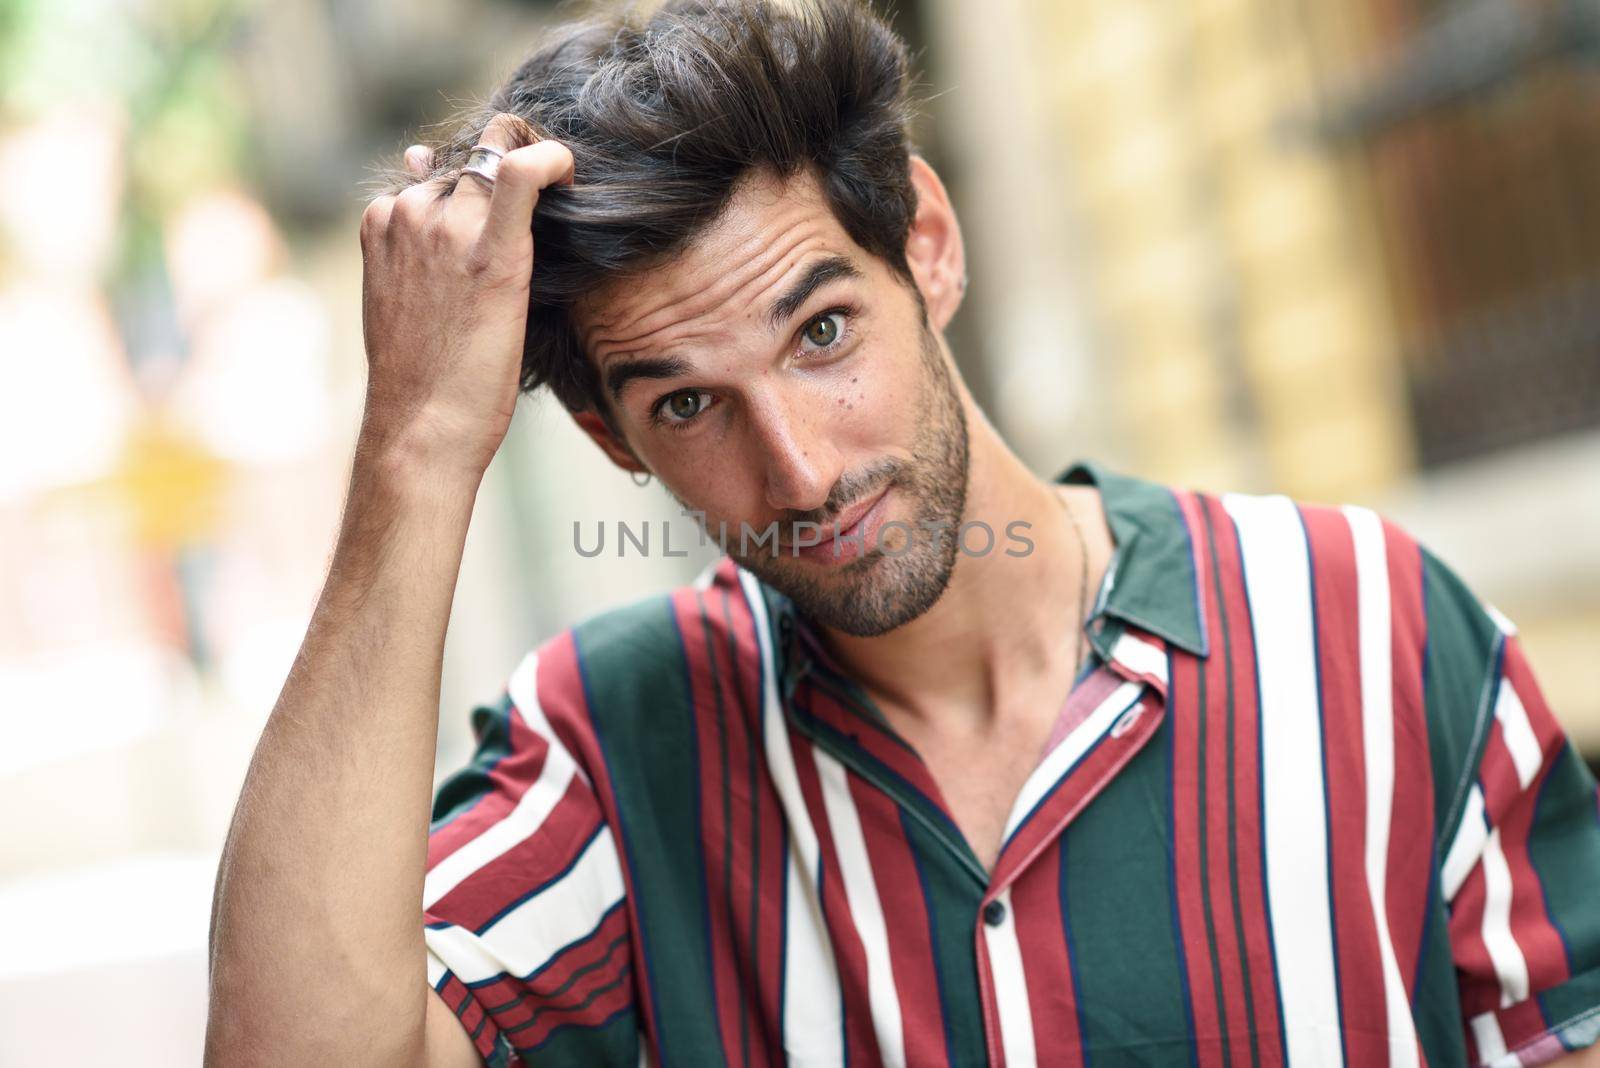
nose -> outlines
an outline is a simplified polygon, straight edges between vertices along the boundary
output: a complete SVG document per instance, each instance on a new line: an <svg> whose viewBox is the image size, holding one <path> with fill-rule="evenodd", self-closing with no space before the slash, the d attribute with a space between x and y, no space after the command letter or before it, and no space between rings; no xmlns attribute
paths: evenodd
<svg viewBox="0 0 1600 1068"><path fill-rule="evenodd" d="M809 511L822 509L842 473L842 458L832 439L825 420L814 410L817 401L802 389L778 396L752 407L751 416L764 474L764 500L774 510Z"/></svg>

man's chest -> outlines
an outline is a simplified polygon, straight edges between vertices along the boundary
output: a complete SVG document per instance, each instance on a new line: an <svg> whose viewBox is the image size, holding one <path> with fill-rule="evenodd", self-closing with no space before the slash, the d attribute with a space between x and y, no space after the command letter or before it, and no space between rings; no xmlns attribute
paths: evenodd
<svg viewBox="0 0 1600 1068"><path fill-rule="evenodd" d="M1024 783L1037 765L1044 737L1043 731L1029 731L1025 737L1003 739L961 739L913 738L912 742L926 764L944 806L987 873L993 871L1002 846L1005 826Z"/></svg>

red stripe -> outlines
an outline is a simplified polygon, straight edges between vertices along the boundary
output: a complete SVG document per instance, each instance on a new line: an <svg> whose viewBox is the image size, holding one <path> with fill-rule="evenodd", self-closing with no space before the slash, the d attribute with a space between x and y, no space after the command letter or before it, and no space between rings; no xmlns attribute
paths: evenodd
<svg viewBox="0 0 1600 1068"><path fill-rule="evenodd" d="M1199 795L1199 667L1194 657L1175 659L1172 668L1172 754L1173 878L1198 1063L1203 1067L1223 1063L1216 987L1213 981L1212 959L1204 911L1208 881L1201 865L1199 811L1208 799Z"/></svg>
<svg viewBox="0 0 1600 1068"><path fill-rule="evenodd" d="M1200 593L1201 614L1207 625L1207 646L1212 654L1202 664L1187 652L1175 651L1175 692L1184 693L1177 678L1203 672L1206 696L1205 808L1207 857L1205 884L1209 894L1216 958L1228 1028L1232 1034L1243 1035L1249 1030L1243 967L1239 950L1239 934L1232 907L1234 874L1229 851L1229 836L1232 825L1228 802L1233 778L1229 768L1228 727L1229 706L1225 658L1218 654L1223 646L1211 568L1211 541L1201 516L1201 503L1194 493L1174 492L1189 532ZM1248 1052L1238 1040L1228 1046L1233 1062L1249 1064Z"/></svg>
<svg viewBox="0 0 1600 1068"><path fill-rule="evenodd" d="M1061 907L1060 876L1061 864L1059 835L1028 870L1021 874L1011 888L1011 900L1027 988L1036 1050L1041 1064L1075 1068L1084 1064L1080 1030L1077 997L1064 935L1066 924Z"/></svg>
<svg viewBox="0 0 1600 1068"><path fill-rule="evenodd" d="M604 822L590 788L574 775L564 794L533 833L475 871L426 910L427 921L445 921L475 931L499 916L533 888L555 880L579 858Z"/></svg>
<svg viewBox="0 0 1600 1068"><path fill-rule="evenodd" d="M614 909L590 937L563 950L529 981L506 977L474 988L475 998L486 1007L497 1010L493 1015L496 1024L504 1030L523 1024L549 1005L576 1005L593 990L615 981L627 970L629 963L627 945L612 946L616 939L628 933L628 923L625 909Z"/></svg>
<svg viewBox="0 0 1600 1068"><path fill-rule="evenodd" d="M1487 946L1482 937L1482 922L1486 899L1486 881L1482 864L1475 864L1461 885L1451 905L1449 932L1452 954L1458 972L1462 1010L1468 1018L1498 1008L1500 991Z"/></svg>
<svg viewBox="0 0 1600 1068"><path fill-rule="evenodd" d="M724 692L716 673L718 660L707 638L709 622L700 591L692 587L678 587L670 597L684 649L697 747L701 847L704 860L702 889L709 913L710 966L715 995L716 1016L728 1062L740 1064L740 1030L742 979L736 960L737 951L729 921L734 909L724 892L725 880L731 878L728 845L732 831L728 799L732 786L724 777L724 752L732 747L727 728L730 717L727 703L734 695ZM731 752L725 769L732 774Z"/></svg>
<svg viewBox="0 0 1600 1068"><path fill-rule="evenodd" d="M924 899L912 847L904 834L898 804L886 794L850 773L848 783L858 814L887 931L891 964L899 997L906 1064L928 1066L947 1064L946 1042L931 934L929 904Z"/></svg>
<svg viewBox="0 0 1600 1068"><path fill-rule="evenodd" d="M607 773L605 759L591 720L578 663L574 632L568 629L541 646L537 685L540 704L558 740L572 753L580 768L588 770L597 802L617 838L630 931L630 962L646 960L641 934L642 926L637 911L640 889L634 885L630 866L625 861L626 851L615 791ZM654 999L647 968L633 970L634 982L622 984L623 989L637 988L648 1044L652 1051L660 1050L660 1034L654 1012Z"/></svg>
<svg viewBox="0 0 1600 1068"><path fill-rule="evenodd" d="M1480 776L1490 828L1499 828L1501 847L1512 879L1511 930L1533 980L1535 963L1566 978L1566 967L1560 939L1544 913L1541 888L1527 856L1526 841L1534 803L1544 772L1539 773L1526 791L1522 791L1501 723L1493 721L1480 763ZM1486 902L1486 882L1481 863L1475 866L1452 904L1450 922L1451 942L1457 966L1462 972L1462 1007L1469 1016L1499 1008L1501 989L1482 931Z"/></svg>
<svg viewBox="0 0 1600 1068"><path fill-rule="evenodd" d="M1536 1000L1530 998L1501 1010L1497 1010L1496 1015L1507 1050L1513 1050L1549 1032L1550 1028ZM1541 1058L1526 1063L1543 1063L1545 1059ZM1534 1051L1523 1051L1525 1055Z"/></svg>
<svg viewBox="0 0 1600 1068"><path fill-rule="evenodd" d="M1419 547L1405 532L1387 520L1382 520L1389 589L1392 638L1392 711L1394 722L1394 787L1387 861L1386 914L1396 958L1409 1000L1415 997L1418 961L1429 911L1435 850L1433 812L1434 801L1428 727L1422 679L1427 634Z"/></svg>
<svg viewBox="0 0 1600 1068"><path fill-rule="evenodd" d="M722 612L739 647L737 678L743 700L738 706L742 717L750 717L741 728L758 750L754 778L750 774L748 757L741 763L747 792L739 795L738 804L758 807L755 851L760 855L735 868L735 896L741 903L755 895L752 991L756 1008L751 1025L752 1061L782 1065L784 1056L781 1039L782 1004L779 997L783 979L784 929L783 899L786 873L787 833L763 745L763 673L756 622L737 578L737 565L726 557L715 570L712 589L718 591ZM746 939L752 922L747 910L740 913L739 932Z"/></svg>
<svg viewBox="0 0 1600 1068"><path fill-rule="evenodd" d="M526 791L539 778L548 750L548 742L529 728L514 704L509 707L509 749L489 773L489 791L475 802L472 807L429 835L427 851L428 870L508 815Z"/></svg>
<svg viewBox="0 0 1600 1068"><path fill-rule="evenodd" d="M1311 558L1329 831L1329 867L1341 1013L1347 1059L1363 1065L1383 1066L1389 1063L1384 972L1375 916L1366 877L1367 776L1361 678L1359 597L1354 542L1349 522L1338 510L1317 506L1300 506Z"/></svg>
<svg viewBox="0 0 1600 1068"><path fill-rule="evenodd" d="M834 696L834 690L845 685L837 668L814 666L813 671L824 671L822 681L808 674L806 700L801 704L804 709L830 728L859 745L863 751L908 783L942 811L951 811L929 769L919 754L885 728L869 719L865 713L856 711Z"/></svg>
<svg viewBox="0 0 1600 1068"><path fill-rule="evenodd" d="M871 1015L866 953L854 919L850 912L831 828L824 805L812 742L802 737L793 737L794 762L801 793L816 833L823 870L822 899L826 923L833 949L845 1015L844 1033L847 1059L854 1063L875 1064L881 1061Z"/></svg>
<svg viewBox="0 0 1600 1068"><path fill-rule="evenodd" d="M467 987L452 974L446 977L444 984L439 990L440 997L458 1015L469 1037L478 1026L479 1021L484 1019L484 1013L477 1000L472 997ZM487 1060L493 1052L499 1029L491 1018L486 1021L474 1040L475 1049Z"/></svg>
<svg viewBox="0 0 1600 1068"><path fill-rule="evenodd" d="M1004 845L992 875L987 897L995 896L1032 863L1147 742L1159 726L1165 714L1161 695L1147 687L1128 713L1134 717L1123 735L1113 737L1109 729L1071 771L1063 776L1038 804L1034 812Z"/></svg>
<svg viewBox="0 0 1600 1068"><path fill-rule="evenodd" d="M1260 805L1259 732L1255 653L1236 528L1218 498L1200 494L1198 498L1217 536L1213 545L1222 592L1221 605L1228 623L1226 644L1221 635L1220 612L1212 615L1219 623L1212 636L1210 658L1231 671L1234 693L1234 833L1240 913L1243 920L1252 1014L1258 1039L1257 1050L1262 1066L1281 1065L1283 1049L1274 1037L1281 1027L1277 1004L1277 979L1267 918L1262 857L1263 826Z"/></svg>
<svg viewBox="0 0 1600 1068"><path fill-rule="evenodd" d="M544 1042L558 1028L570 1025L596 1027L629 1005L632 1000L631 967L627 967L620 977L620 981L585 1005L581 1005L581 997L569 1006L546 1008L531 1027L507 1036L519 1051L530 1050ZM533 1062L537 1064L537 1054L533 1054ZM588 997L589 993L585 992L582 997Z"/></svg>
<svg viewBox="0 0 1600 1068"><path fill-rule="evenodd" d="M1527 961L1531 991L1545 990L1571 978L1563 940L1546 908L1545 895L1528 849L1538 799L1546 778L1566 743L1566 737L1545 702L1516 636L1507 639L1504 663L1504 676L1522 703L1540 747L1541 768L1511 810L1502 818L1502 846L1510 868L1514 890L1511 917L1511 930Z"/></svg>

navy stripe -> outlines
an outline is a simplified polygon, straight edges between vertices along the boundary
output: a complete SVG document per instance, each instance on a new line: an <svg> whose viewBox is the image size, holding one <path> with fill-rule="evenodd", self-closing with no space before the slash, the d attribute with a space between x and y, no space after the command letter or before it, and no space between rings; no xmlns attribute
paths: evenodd
<svg viewBox="0 0 1600 1068"><path fill-rule="evenodd" d="M535 979L558 961L565 954L594 938L597 932L617 909L624 907L625 901L620 899L607 910L593 928L555 950L546 961L526 974L518 976L503 972L492 977L463 984L474 989L489 986L506 978L510 978L524 984Z"/></svg>

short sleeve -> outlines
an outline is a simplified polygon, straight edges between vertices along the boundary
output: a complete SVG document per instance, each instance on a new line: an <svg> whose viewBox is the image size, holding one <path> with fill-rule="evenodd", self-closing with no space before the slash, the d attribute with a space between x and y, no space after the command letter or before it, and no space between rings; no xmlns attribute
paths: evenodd
<svg viewBox="0 0 1600 1068"><path fill-rule="evenodd" d="M1478 601L1435 559L1424 555L1434 590L1457 611L1478 614L1459 630L1483 634L1479 664L1463 666L1475 698L1463 772L1452 786L1457 817L1443 852L1439 885L1449 912L1449 935L1473 1065L1541 1065L1600 1038L1600 800L1593 777L1547 705L1513 624L1494 608ZM1433 614L1453 609L1430 603L1430 633Z"/></svg>
<svg viewBox="0 0 1600 1068"><path fill-rule="evenodd" d="M423 900L428 981L462 1022L488 1066L637 1065L639 1046L631 962L630 926L621 860L591 767L599 762L570 640L557 639L531 654L517 667L499 701L472 711L476 749L471 761L440 785L433 808Z"/></svg>

